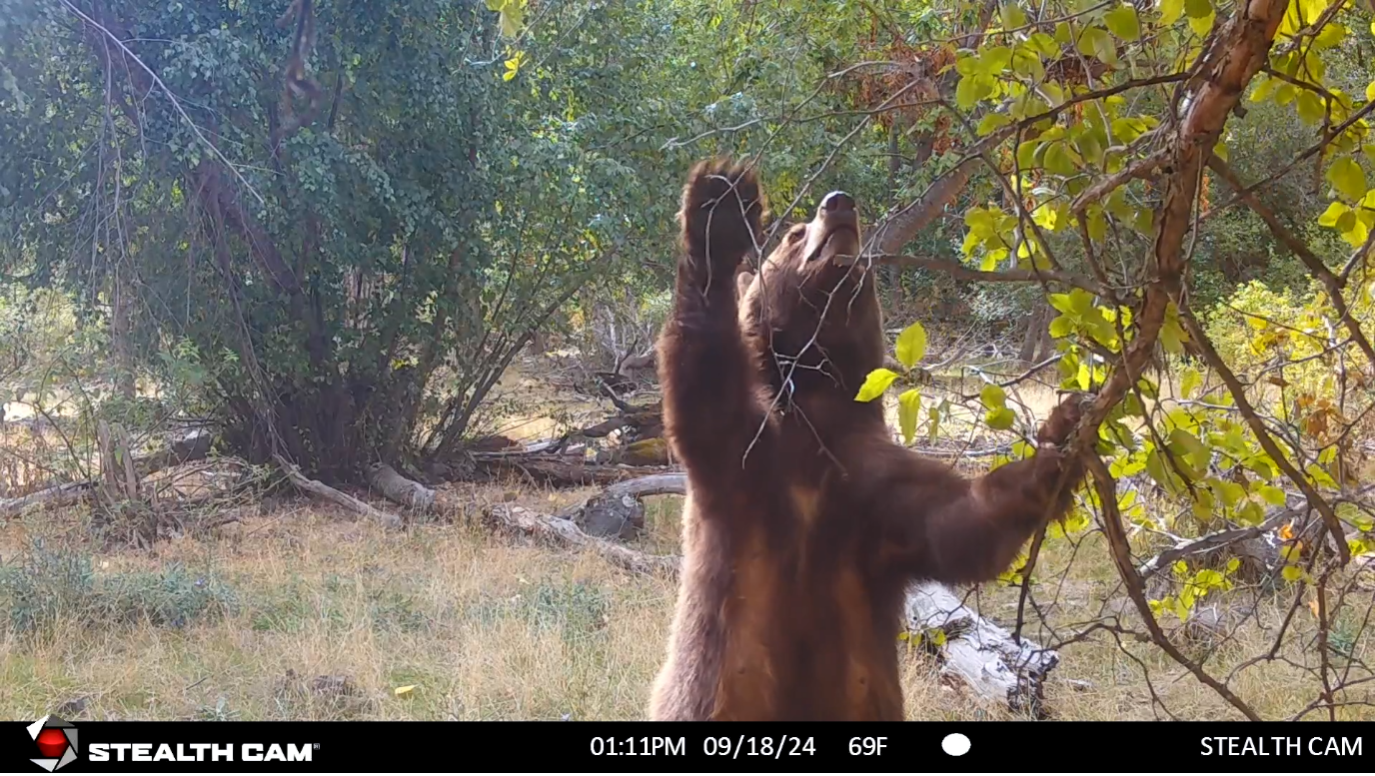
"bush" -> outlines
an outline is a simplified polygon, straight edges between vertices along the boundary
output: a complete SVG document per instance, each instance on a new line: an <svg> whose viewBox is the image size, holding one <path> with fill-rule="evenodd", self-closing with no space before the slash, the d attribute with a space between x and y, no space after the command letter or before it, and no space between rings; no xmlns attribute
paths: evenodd
<svg viewBox="0 0 1375 776"><path fill-rule="evenodd" d="M213 576L194 574L177 563L155 572L136 572L96 575L89 556L62 550L47 550L40 543L14 561L0 565L0 608L9 613L2 626L13 632L30 633L46 630L61 620L73 621L84 627L106 627L147 622L158 627L183 627L197 620L217 618L233 607L236 597L232 589Z"/></svg>

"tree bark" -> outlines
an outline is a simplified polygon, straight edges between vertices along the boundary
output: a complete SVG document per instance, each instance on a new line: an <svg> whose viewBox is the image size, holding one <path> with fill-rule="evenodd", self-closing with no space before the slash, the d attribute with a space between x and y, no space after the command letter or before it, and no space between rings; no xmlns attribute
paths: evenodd
<svg viewBox="0 0 1375 776"><path fill-rule="evenodd" d="M136 396L136 376L130 334L129 310L131 305L129 285L123 267L115 266L112 279L112 313L110 327L111 340L116 372L116 391L122 398L132 401Z"/></svg>

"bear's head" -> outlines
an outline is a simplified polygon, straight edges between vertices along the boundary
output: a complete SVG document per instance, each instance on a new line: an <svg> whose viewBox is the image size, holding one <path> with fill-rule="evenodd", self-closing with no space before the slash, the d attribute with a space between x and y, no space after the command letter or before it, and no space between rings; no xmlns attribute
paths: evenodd
<svg viewBox="0 0 1375 776"><path fill-rule="evenodd" d="M756 273L742 274L738 281L742 330L760 357L765 378L775 392L787 391L793 400L838 398L851 402L867 374L884 363L884 341L881 315L873 277L873 267L860 257L862 243L859 212L853 197L837 190L824 197L811 220L790 226Z"/></svg>

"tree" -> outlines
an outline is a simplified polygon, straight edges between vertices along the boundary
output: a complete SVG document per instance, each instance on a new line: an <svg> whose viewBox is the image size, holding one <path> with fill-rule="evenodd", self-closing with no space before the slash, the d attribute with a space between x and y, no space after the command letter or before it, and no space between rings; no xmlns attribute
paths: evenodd
<svg viewBox="0 0 1375 776"><path fill-rule="evenodd" d="M624 225L604 217L628 171L581 147L565 125L533 115L539 105L503 85L498 16L474 2L297 2L274 4L162 4L140 1L4 3L4 92L0 121L9 151L1 164L6 229L17 238L0 252L0 264L36 286L54 284L79 290L84 309L111 314L114 333L140 341L144 369L161 369L153 353L172 350L202 365L230 444L258 461L280 452L328 480L355 480L372 460L448 455L458 447L475 410L513 356L614 249ZM137 289L138 308L125 305L127 287Z"/></svg>
<svg viewBox="0 0 1375 776"><path fill-rule="evenodd" d="M1185 503L1200 532L1197 551L1226 545L1277 525L1267 511L1303 504L1282 535L1283 579L1295 584L1295 609L1315 590L1311 607L1320 624L1319 701L1334 717L1349 674L1331 667L1325 634L1352 581L1339 573L1352 557L1375 550L1368 516L1343 507L1353 460L1350 439L1371 402L1352 385L1368 385L1375 358L1365 328L1372 299L1364 276L1375 219L1375 199L1364 170L1375 158L1366 117L1375 106L1375 88L1367 72L1342 66L1359 58L1355 30L1370 30L1370 14L1341 0L1265 0L1235 4L1165 0L1157 11L1126 3L1053 3L1037 11L1008 2L979 47L958 51L955 106L947 106L971 132L965 154L981 159L1011 200L970 208L963 253L979 269L925 260L921 265L996 282L1038 285L1058 314L1048 325L1057 347L1061 387L1092 392L1094 405L1075 447L1089 460L1094 483L1088 495L1149 639L1248 717L1257 718L1250 705L1167 637L1158 619L1168 613L1187 621L1197 599L1226 586L1237 565L1198 569L1178 559L1179 592L1149 600L1144 582L1162 564L1134 562L1126 521L1174 535L1184 529L1174 516L1145 514L1130 478L1142 472L1169 498ZM1210 178L1231 202L1250 210L1275 242L1298 260L1315 287L1307 302L1286 308L1242 296L1243 348L1263 357L1248 376L1240 348L1225 351L1192 293L1191 278ZM1269 104L1288 107L1317 137L1265 179L1244 178L1228 161L1232 137L1256 136L1242 99L1248 94L1258 116L1275 116ZM1293 229L1259 194L1305 162L1320 165L1327 207L1316 223ZM1018 421L1002 385L993 383L980 394L989 429L1009 429ZM1157 364L1180 368L1178 393L1167 397ZM1318 238L1316 225L1338 233L1346 245ZM907 257L879 256L874 259L912 263Z"/></svg>

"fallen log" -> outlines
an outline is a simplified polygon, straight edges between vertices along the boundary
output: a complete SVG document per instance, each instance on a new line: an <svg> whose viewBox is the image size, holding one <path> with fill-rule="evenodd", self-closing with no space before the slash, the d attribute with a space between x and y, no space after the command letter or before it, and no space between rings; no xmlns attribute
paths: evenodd
<svg viewBox="0 0 1375 776"><path fill-rule="evenodd" d="M624 540L632 538L644 524L644 507L642 498L655 495L682 495L685 491L685 476L680 473L663 473L617 483L569 510L565 511L561 516L571 520L583 531L593 537L602 538L616 537Z"/></svg>
<svg viewBox="0 0 1375 776"><path fill-rule="evenodd" d="M374 463L368 470L368 483L388 500L403 506L420 511L428 511L434 506L436 495L435 491L403 476L390 466L384 463Z"/></svg>
<svg viewBox="0 0 1375 776"><path fill-rule="evenodd" d="M91 480L72 483L66 483L41 490L22 496L6 499L0 499L0 520L14 517L31 507L54 507L71 506L80 502L93 487Z"/></svg>
<svg viewBox="0 0 1375 776"><path fill-rule="evenodd" d="M278 454L274 454L274 458L284 473L294 486L303 491L351 511L377 520L389 528L399 528L403 523L398 516L379 510L359 500L325 484L308 478L300 472L297 467Z"/></svg>
<svg viewBox="0 0 1375 776"><path fill-rule="evenodd" d="M563 456L540 453L532 454L474 454L473 459L477 472L488 475L519 474L538 484L556 487L579 487L591 485L608 486L622 481L664 472L660 467L610 466L590 464L584 460Z"/></svg>
<svg viewBox="0 0 1375 776"><path fill-rule="evenodd" d="M207 458L217 437L207 428L195 428L173 441L166 449L147 456L135 459L135 468L138 477L143 478L162 470Z"/></svg>
<svg viewBox="0 0 1375 776"><path fill-rule="evenodd" d="M945 674L961 681L980 697L1008 704L1011 709L1041 715L1045 676L1059 663L1058 654L1024 639L1018 645L1009 632L964 606L959 598L945 586L928 582L910 587L903 612L909 632L922 633L940 628L946 638L937 653ZM614 564L633 571L677 572L679 559L649 555L590 536L577 528L576 520L590 526L593 520L606 520L605 527L620 530L619 520L632 521L637 513L642 521L643 506L639 499L652 495L681 495L686 493L686 474L674 472L620 482L557 518L506 505L494 509L492 520L509 525L518 525L527 533L540 533L567 547L592 547Z"/></svg>
<svg viewBox="0 0 1375 776"><path fill-rule="evenodd" d="M596 457L597 464L621 464L635 466L667 466L671 463L669 447L663 436L654 438L642 439L619 446L601 450Z"/></svg>
<svg viewBox="0 0 1375 776"><path fill-rule="evenodd" d="M959 680L981 697L1004 702L1014 711L1026 711L1039 718L1043 716L1043 695L1046 676L1059 662L1058 654L1024 639L1018 644L1007 630L985 619L968 607L945 586L930 581L914 585L909 589L904 608L904 615L909 634L923 634L940 629L945 638L938 654L942 663L942 674Z"/></svg>
<svg viewBox="0 0 1375 776"><path fill-rule="evenodd" d="M587 535L569 518L542 514L512 504L500 504L489 508L483 512L483 521L496 530L527 536L562 547L593 550L615 566L637 573L677 575L680 562L677 556L651 556L621 545Z"/></svg>

